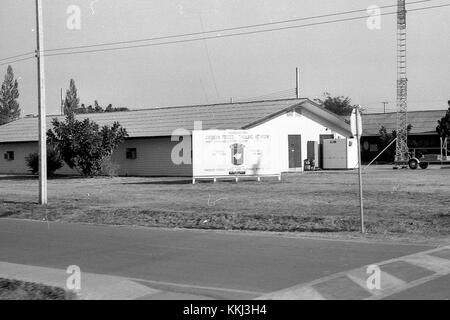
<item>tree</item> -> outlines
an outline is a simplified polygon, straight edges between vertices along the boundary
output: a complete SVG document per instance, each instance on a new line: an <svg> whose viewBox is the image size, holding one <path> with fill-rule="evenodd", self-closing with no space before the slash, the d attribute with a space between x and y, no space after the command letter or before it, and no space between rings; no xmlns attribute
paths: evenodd
<svg viewBox="0 0 450 320"><path fill-rule="evenodd" d="M110 103L107 108L103 109L97 100L94 101L94 108L91 104L86 108L84 103L80 105L80 101L74 79L70 80L69 88L66 92L66 97L64 101L64 114L68 114L71 112L77 114L104 113L102 112L114 112L129 111L129 108L114 108Z"/></svg>
<svg viewBox="0 0 450 320"><path fill-rule="evenodd" d="M80 99L78 98L78 94L74 79L71 79L70 82L69 88L66 92L66 97L64 103L64 114L68 114L71 112L76 112L79 108Z"/></svg>
<svg viewBox="0 0 450 320"><path fill-rule="evenodd" d="M125 107L120 107L116 108L111 105L113 104L109 104L105 109L104 112L118 112L129 111L129 109Z"/></svg>
<svg viewBox="0 0 450 320"><path fill-rule="evenodd" d="M99 113L103 113L129 111L129 109L124 107L119 108L115 108L110 104L104 109L100 106L97 100L95 100L94 103L94 108L91 104L86 108L85 104L81 104L81 107L72 110L76 114L82 114Z"/></svg>
<svg viewBox="0 0 450 320"><path fill-rule="evenodd" d="M95 100L94 103L95 107L94 108L94 112L96 113L100 113L104 112L103 108L100 106L97 100Z"/></svg>
<svg viewBox="0 0 450 320"><path fill-rule="evenodd" d="M101 127L96 123L87 119L81 121L76 119L74 113L70 112L66 117L65 122L61 122L56 118L52 120L53 128L47 132L48 142L60 155L62 159L71 169L75 169L85 176L95 176L101 174L102 164L104 160L109 158L120 143L128 136L126 130L116 121L111 127L107 126Z"/></svg>
<svg viewBox="0 0 450 320"><path fill-rule="evenodd" d="M445 116L440 119L442 120L438 120L438 125L436 128L436 130L438 134L442 139L449 138L450 136L450 99L448 102L449 108Z"/></svg>
<svg viewBox="0 0 450 320"><path fill-rule="evenodd" d="M49 149L47 153L47 172L49 176L54 175L54 174L58 169L62 168L63 164L58 154L55 150L51 149ZM30 170L33 174L37 174L39 171L39 154L37 153L32 153L27 157L25 158L27 165L30 169Z"/></svg>
<svg viewBox="0 0 450 320"><path fill-rule="evenodd" d="M18 85L18 81L15 79L13 70L11 66L8 66L6 75L5 75L3 83L0 90L0 125L16 120L20 117L20 107L17 101L19 97Z"/></svg>
<svg viewBox="0 0 450 320"><path fill-rule="evenodd" d="M315 99L315 101L322 105L328 110L338 115L344 116L348 116L351 115L354 105L351 104L351 98L342 96L332 97L329 92L325 92L323 96L325 97L322 99Z"/></svg>
<svg viewBox="0 0 450 320"><path fill-rule="evenodd" d="M75 113L78 114L86 114L87 112L87 110L85 104L81 104L81 107L75 110Z"/></svg>

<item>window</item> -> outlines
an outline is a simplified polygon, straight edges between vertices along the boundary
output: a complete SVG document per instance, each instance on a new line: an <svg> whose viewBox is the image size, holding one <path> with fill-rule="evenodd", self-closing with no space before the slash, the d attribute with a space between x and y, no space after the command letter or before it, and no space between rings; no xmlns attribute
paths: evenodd
<svg viewBox="0 0 450 320"><path fill-rule="evenodd" d="M4 155L4 159L10 161L14 160L14 151L7 151Z"/></svg>
<svg viewBox="0 0 450 320"><path fill-rule="evenodd" d="M126 151L126 159L136 159L137 157L137 152L136 148L127 148Z"/></svg>

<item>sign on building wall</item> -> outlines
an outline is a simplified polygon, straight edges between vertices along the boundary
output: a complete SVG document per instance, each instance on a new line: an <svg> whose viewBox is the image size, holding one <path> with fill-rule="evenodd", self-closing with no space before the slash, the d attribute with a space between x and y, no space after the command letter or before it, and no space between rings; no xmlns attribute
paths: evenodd
<svg viewBox="0 0 450 320"><path fill-rule="evenodd" d="M193 131L193 142L193 177L224 176L230 176L243 175L247 176L258 175L273 175L281 173L279 162L280 155L278 153L277 140L274 134L266 131L262 132L250 130L207 130L203 131Z"/></svg>

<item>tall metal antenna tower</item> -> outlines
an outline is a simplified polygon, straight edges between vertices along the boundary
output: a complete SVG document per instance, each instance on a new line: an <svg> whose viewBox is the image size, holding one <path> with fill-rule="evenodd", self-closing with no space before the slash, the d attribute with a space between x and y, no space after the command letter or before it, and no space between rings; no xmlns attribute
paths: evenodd
<svg viewBox="0 0 450 320"><path fill-rule="evenodd" d="M398 0L397 29L397 132L396 151L395 162L399 165L406 165L409 159L409 152L407 142L407 83L407 59L406 36L406 9L405 0Z"/></svg>

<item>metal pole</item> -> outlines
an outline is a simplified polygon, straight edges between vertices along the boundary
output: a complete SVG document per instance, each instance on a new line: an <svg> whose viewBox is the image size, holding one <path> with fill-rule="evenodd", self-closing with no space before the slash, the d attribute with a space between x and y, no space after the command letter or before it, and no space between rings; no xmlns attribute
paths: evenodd
<svg viewBox="0 0 450 320"><path fill-rule="evenodd" d="M39 202L42 206L47 204L47 161L46 138L46 116L45 93L44 54L43 53L44 49L43 32L43 25L42 21L43 17L42 10L42 0L36 0L36 33L37 47L36 51L37 63L38 90L39 108Z"/></svg>
<svg viewBox="0 0 450 320"><path fill-rule="evenodd" d="M357 109L356 118L356 134L357 140L358 162L358 167L359 187L359 191L360 209L361 231L361 233L365 234L364 217L363 195L362 176L361 151L360 143L361 133L359 130L360 113L360 109L358 105Z"/></svg>
<svg viewBox="0 0 450 320"><path fill-rule="evenodd" d="M300 72L299 68L296 68L296 98L299 99L300 99Z"/></svg>

